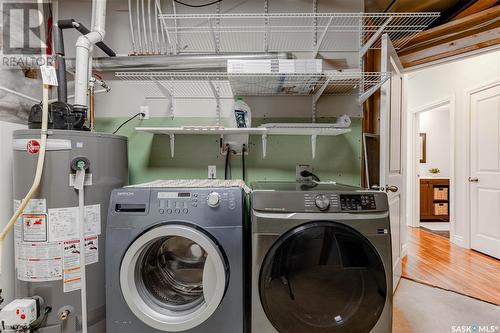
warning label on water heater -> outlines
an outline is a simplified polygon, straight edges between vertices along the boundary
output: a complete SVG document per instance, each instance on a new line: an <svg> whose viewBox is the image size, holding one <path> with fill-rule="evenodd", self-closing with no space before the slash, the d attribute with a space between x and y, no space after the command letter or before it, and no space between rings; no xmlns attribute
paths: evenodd
<svg viewBox="0 0 500 333"><path fill-rule="evenodd" d="M24 242L47 242L47 214L24 214L23 217L23 232L22 230L23 238L22 236Z"/></svg>
<svg viewBox="0 0 500 333"><path fill-rule="evenodd" d="M73 240L64 242L63 257L63 292L69 292L80 289L80 253L81 249L80 244L80 240ZM88 265L98 262L99 251L98 248L98 235L94 235L85 238L85 264Z"/></svg>

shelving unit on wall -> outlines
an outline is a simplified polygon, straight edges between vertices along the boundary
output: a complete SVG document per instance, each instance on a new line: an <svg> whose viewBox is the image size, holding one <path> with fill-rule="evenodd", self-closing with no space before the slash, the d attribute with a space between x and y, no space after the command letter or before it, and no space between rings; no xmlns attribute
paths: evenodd
<svg viewBox="0 0 500 333"><path fill-rule="evenodd" d="M312 96L312 103L315 104L322 95L358 95L359 104L363 102L389 78L388 73L376 72L342 71L327 71L320 73L263 73L255 74L212 72L117 72L116 77L132 84L145 91L148 97L170 99L170 113L174 116L174 99L212 98L216 99L216 125L220 125L220 99L233 99L237 96ZM315 120L315 112L313 112L313 123Z"/></svg>
<svg viewBox="0 0 500 333"><path fill-rule="evenodd" d="M268 135L292 135L311 136L311 144L312 158L314 159L316 155L316 144L317 136L333 136L342 135L350 132L351 130L347 128L335 128L325 125L323 128L319 123L314 126L308 126L308 124L303 124L303 127L280 128L272 127L240 128L227 128L219 126L196 126L174 127L137 127L136 131L141 132L145 132L154 134L169 135L170 141L171 156L174 157L175 153L175 135L219 135L224 141L232 135L260 135L262 142L262 150L263 158L266 158L267 146L267 141Z"/></svg>
<svg viewBox="0 0 500 333"><path fill-rule="evenodd" d="M277 52L309 52L314 59L320 52L359 52L361 58L370 48L381 48L380 36L386 32L396 48L401 48L417 33L423 30L438 17L440 13L315 13L235 13L223 14L219 13L209 14L161 14L157 17L166 36L167 53L175 54L188 53L226 53L243 52L254 53ZM351 41L359 39L359 44Z"/></svg>
<svg viewBox="0 0 500 333"><path fill-rule="evenodd" d="M216 103L215 126L203 126L172 128L137 128L137 131L169 135L171 142L171 153L174 157L175 134L216 134L226 139L232 135L248 135L261 135L264 158L266 153L267 135L311 135L312 154L314 159L317 135L342 135L351 130L343 128L323 128L314 126L299 128L221 128L220 99L233 99L237 96L311 96L312 123L316 123L316 104L323 95L355 95L360 105L384 84L391 76L386 72L364 72L363 58L368 50L381 48L381 35L387 34L396 49L403 47L414 35L423 30L438 17L440 13L317 13L317 2L313 1L313 13L268 13L268 0L263 0L263 13L220 13L220 4L216 4L216 14L165 14L158 8L158 19L163 41L160 53L171 55L202 55L301 53L300 58L313 59L319 57L327 60L331 53L347 53L358 60L357 69L334 70L306 73L264 73L186 72L175 71L165 72L117 72L116 77L139 87L151 98L165 98L169 100L171 117L175 115L175 99L214 99Z"/></svg>

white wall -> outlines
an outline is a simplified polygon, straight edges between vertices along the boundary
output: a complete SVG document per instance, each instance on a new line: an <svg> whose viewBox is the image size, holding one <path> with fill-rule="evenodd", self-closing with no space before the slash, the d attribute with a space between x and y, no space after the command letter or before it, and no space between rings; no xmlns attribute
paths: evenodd
<svg viewBox="0 0 500 333"><path fill-rule="evenodd" d="M13 207L12 189L13 185L12 172L12 131L24 128L26 126L17 124L0 121L0 174L0 229L7 223L12 215ZM0 275L0 289L2 289L2 295L5 299L4 305L11 301L14 295L14 254L13 233L11 232L4 241L1 255L2 267Z"/></svg>
<svg viewBox="0 0 500 333"><path fill-rule="evenodd" d="M448 108L440 108L440 109L428 111L420 113L419 124L419 133L426 133L426 163L419 163L419 174L421 178L427 178L433 176L429 171L430 168L439 168L440 170L439 177L450 178L450 126L449 121L450 117Z"/></svg>
<svg viewBox="0 0 500 333"><path fill-rule="evenodd" d="M470 247L469 243L468 200L467 196L468 192L469 160L467 149L470 113L468 109L469 103L469 91L500 80L500 51L498 49L490 52L423 69L406 74L406 83L408 119L409 129L413 128L413 113L429 105L435 104L448 99L452 100L450 109L452 122L451 132L452 142L449 151L455 151L455 156L452 162L455 166L450 171L455 180L451 182L452 190L452 215L451 240L455 243L464 247ZM409 203L414 202L415 198L409 193ZM409 145L414 140L410 136ZM408 188L412 185L409 179Z"/></svg>

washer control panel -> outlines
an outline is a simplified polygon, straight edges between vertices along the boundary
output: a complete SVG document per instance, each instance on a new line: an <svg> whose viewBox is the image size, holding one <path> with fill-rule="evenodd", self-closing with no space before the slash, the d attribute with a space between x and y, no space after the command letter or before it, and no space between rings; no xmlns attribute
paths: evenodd
<svg viewBox="0 0 500 333"><path fill-rule="evenodd" d="M341 211L350 211L352 210L357 211L376 210L375 195L371 194L341 194L340 199Z"/></svg>
<svg viewBox="0 0 500 333"><path fill-rule="evenodd" d="M220 191L206 190L208 191L188 192L159 191L157 195L158 203L158 213L162 215L179 214L188 214L190 211L199 207L210 207L212 210L222 206L228 207L230 209L235 209L236 205L236 199L233 193L229 191Z"/></svg>

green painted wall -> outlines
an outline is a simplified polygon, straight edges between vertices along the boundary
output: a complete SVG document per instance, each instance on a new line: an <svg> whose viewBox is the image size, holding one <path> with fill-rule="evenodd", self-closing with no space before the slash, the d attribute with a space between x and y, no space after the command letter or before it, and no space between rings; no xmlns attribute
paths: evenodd
<svg viewBox="0 0 500 333"><path fill-rule="evenodd" d="M352 118L351 133L334 137L319 136L317 142L316 159L312 159L311 148L311 138L307 136L268 136L266 159L262 158L261 136L250 136L249 145L249 154L246 158L247 170L247 183L263 180L295 181L295 166L299 164L311 164L317 175L323 180L332 180L349 185L360 186L361 160L361 119ZM176 126L212 124L213 120L206 118L153 118L146 120L133 120L120 129L118 133L129 137L129 159L130 181L133 184L160 179L207 178L207 165L217 165L217 178L224 179L224 156L220 154L219 137L214 135L175 135L175 156L171 159L169 136L144 133L134 131L134 127L172 127ZM96 131L112 132L128 118L98 118L96 122ZM258 118L252 120L254 127L266 122L309 122L311 119ZM232 156L232 178L241 178L241 156ZM322 118L317 122L330 122L334 119Z"/></svg>

